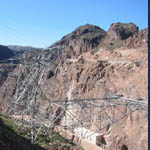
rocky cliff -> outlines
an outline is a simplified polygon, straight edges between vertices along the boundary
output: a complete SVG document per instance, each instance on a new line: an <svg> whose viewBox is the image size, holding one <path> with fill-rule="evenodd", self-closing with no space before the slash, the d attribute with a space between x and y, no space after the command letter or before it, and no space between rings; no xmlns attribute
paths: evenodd
<svg viewBox="0 0 150 150"><path fill-rule="evenodd" d="M148 28L144 29L140 31L135 33L127 39L124 41L124 46L128 48L136 48L145 46L146 48L148 45L148 29L146 29Z"/></svg>
<svg viewBox="0 0 150 150"><path fill-rule="evenodd" d="M138 32L138 27L133 23L122 23L119 22L115 23L111 24L111 25L107 33L107 38L105 38L109 41L120 40L124 40L126 39L135 33Z"/></svg>
<svg viewBox="0 0 150 150"><path fill-rule="evenodd" d="M62 48L60 56L59 56L61 60L65 60L67 58L76 58L80 55L85 52L90 51L99 45L106 35L106 31L105 31L102 29L100 27L88 24L86 24L86 25L78 27L76 30L71 33L65 36L59 41L53 44L52 44L50 48L57 46L60 46Z"/></svg>

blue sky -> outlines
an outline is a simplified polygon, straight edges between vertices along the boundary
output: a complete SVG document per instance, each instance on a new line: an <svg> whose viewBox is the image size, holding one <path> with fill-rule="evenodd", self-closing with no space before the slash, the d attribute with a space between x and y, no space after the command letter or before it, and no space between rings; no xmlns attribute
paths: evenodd
<svg viewBox="0 0 150 150"><path fill-rule="evenodd" d="M44 48L49 46L53 43L58 40L63 36L71 32L76 28L81 25L88 24L86 23L97 25L107 31L111 23L118 22L128 23L131 22L135 23L141 29L148 27L148 0L1 0L0 5L0 44L5 45L28 45L36 47L44 47Z"/></svg>

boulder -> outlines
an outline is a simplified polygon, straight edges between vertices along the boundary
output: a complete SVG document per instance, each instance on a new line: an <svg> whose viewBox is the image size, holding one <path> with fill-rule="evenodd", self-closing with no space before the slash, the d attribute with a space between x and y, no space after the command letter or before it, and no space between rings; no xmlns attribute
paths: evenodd
<svg viewBox="0 0 150 150"><path fill-rule="evenodd" d="M137 32L138 32L138 27L133 23L122 23L119 22L111 24L109 30L108 29L106 40L110 42L112 41L119 40L124 40L128 38L130 36Z"/></svg>

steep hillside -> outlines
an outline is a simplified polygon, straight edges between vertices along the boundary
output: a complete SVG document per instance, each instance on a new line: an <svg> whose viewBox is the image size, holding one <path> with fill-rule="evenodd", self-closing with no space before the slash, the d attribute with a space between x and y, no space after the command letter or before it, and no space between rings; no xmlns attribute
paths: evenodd
<svg viewBox="0 0 150 150"><path fill-rule="evenodd" d="M0 45L0 60L3 60L11 57L14 56L13 51L7 47L5 46Z"/></svg>
<svg viewBox="0 0 150 150"><path fill-rule="evenodd" d="M28 140L22 136L21 136L14 132L14 131L11 127L9 121L8 123L8 119L7 122L5 118L5 122L4 122L1 117L0 120L0 149L3 150L18 150L22 149L23 150L44 150L44 148L41 148L35 145L32 145L29 140Z"/></svg>
<svg viewBox="0 0 150 150"><path fill-rule="evenodd" d="M50 48L52 48L56 46L60 46L61 50L60 54L59 58L60 56L61 61L63 61L67 58L76 58L80 55L85 52L90 51L99 45L102 41L106 35L106 31L105 31L97 26L92 25L88 24L86 24L86 25L78 27L76 30L69 34L65 36L59 41L51 45Z"/></svg>
<svg viewBox="0 0 150 150"><path fill-rule="evenodd" d="M145 46L146 48L148 45L148 28L144 29L140 31L135 33L130 37L126 40L124 42L124 46L128 48L136 48Z"/></svg>
<svg viewBox="0 0 150 150"><path fill-rule="evenodd" d="M31 52L29 51L37 51L44 50L40 48L36 48L29 46L20 46L10 45L6 46L0 45L0 60L3 60L11 57L16 55L17 54L22 53L27 51Z"/></svg>
<svg viewBox="0 0 150 150"><path fill-rule="evenodd" d="M30 132L31 131L27 128L22 128L16 125L14 125L10 119L3 116L0 116L0 142L1 150L65 150L71 150L69 149L76 150L83 150L80 147L67 140L56 133L54 133L52 137L49 137L45 135L41 131L40 135L36 141L36 143L35 144L31 144L31 142L29 138Z"/></svg>

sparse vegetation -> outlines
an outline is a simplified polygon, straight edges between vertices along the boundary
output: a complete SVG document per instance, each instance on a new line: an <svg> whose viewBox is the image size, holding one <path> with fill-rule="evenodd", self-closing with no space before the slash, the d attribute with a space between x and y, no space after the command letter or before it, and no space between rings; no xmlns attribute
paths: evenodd
<svg viewBox="0 0 150 150"><path fill-rule="evenodd" d="M105 46L106 50L112 50L122 47L123 43L123 40L118 40L113 42L112 42L106 45Z"/></svg>
<svg viewBox="0 0 150 150"><path fill-rule="evenodd" d="M94 54L98 52L100 48L100 46L98 46L92 50L91 53L92 54Z"/></svg>
<svg viewBox="0 0 150 150"><path fill-rule="evenodd" d="M83 35L82 37L85 39L89 40L89 41L95 38L101 34L98 32L94 32L96 33L88 33Z"/></svg>
<svg viewBox="0 0 150 150"><path fill-rule="evenodd" d="M49 100L48 99L44 92L41 92L40 96L42 100L47 101L45 100Z"/></svg>
<svg viewBox="0 0 150 150"><path fill-rule="evenodd" d="M12 122L6 118L5 118L1 116L0 117L0 147L1 145L0 149L11 150L44 150L44 148L40 147L37 145L32 145L29 140L29 139L26 138L19 134L21 133L19 129L16 133L15 131L18 127L12 124Z"/></svg>
<svg viewBox="0 0 150 150"><path fill-rule="evenodd" d="M30 140L30 129L24 127L20 127L16 125L14 125L12 121L9 119L3 116L0 116L0 143L3 143L2 148L8 150L47 150L69 150L72 148L76 149L77 150L81 150L81 148L70 141L64 138L57 133L53 131L52 130L50 136L45 135L45 133L41 130L39 135L36 140L34 145L31 144L29 138ZM36 128L35 132L39 131ZM2 142L7 141L4 143Z"/></svg>

